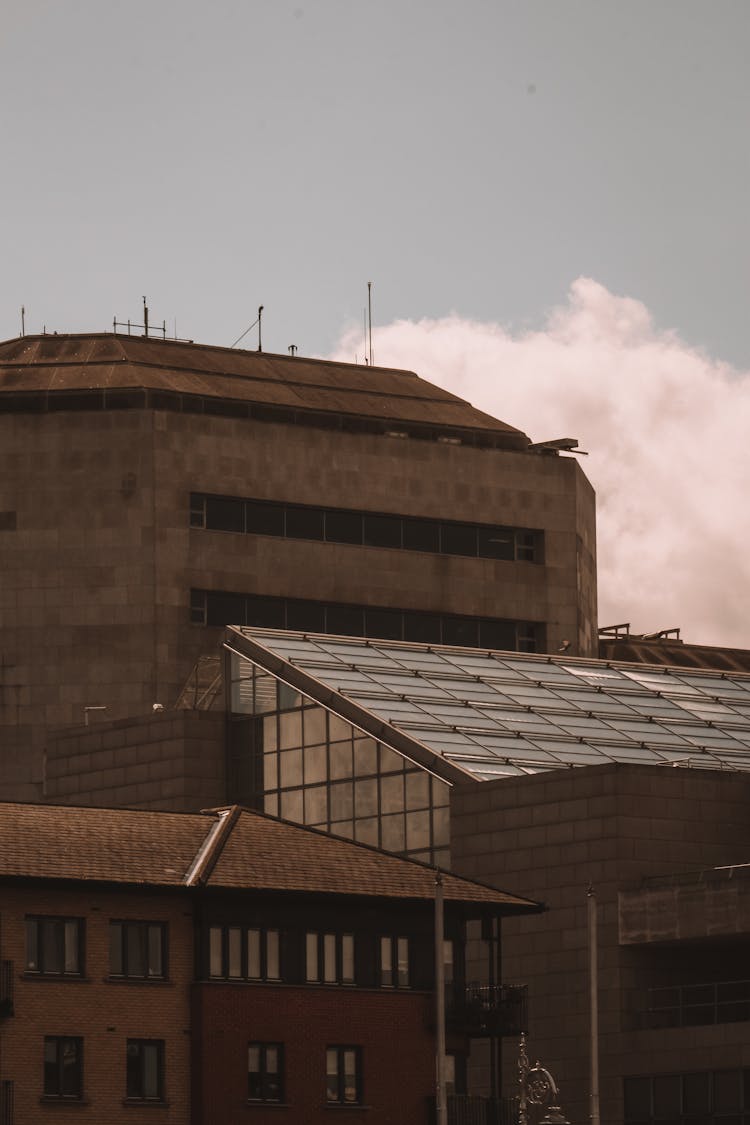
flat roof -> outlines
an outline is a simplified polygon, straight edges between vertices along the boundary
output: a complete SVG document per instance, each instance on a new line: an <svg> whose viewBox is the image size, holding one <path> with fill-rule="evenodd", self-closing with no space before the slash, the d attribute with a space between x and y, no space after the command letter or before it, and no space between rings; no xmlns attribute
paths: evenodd
<svg viewBox="0 0 750 1125"><path fill-rule="evenodd" d="M523 432L479 410L466 401L407 370L344 363L327 360L220 347L143 336L103 333L27 336L0 342L0 408L6 396L39 394L70 395L97 391L109 393L116 406L116 392L139 390L292 411L373 419L386 424L408 423L484 434L498 448L526 450L530 441Z"/></svg>
<svg viewBox="0 0 750 1125"><path fill-rule="evenodd" d="M338 637L244 627L229 627L224 646L291 685L449 782L467 779L489 780L563 768L622 763L743 771L750 771L750 675L566 657L491 651L393 641Z"/></svg>

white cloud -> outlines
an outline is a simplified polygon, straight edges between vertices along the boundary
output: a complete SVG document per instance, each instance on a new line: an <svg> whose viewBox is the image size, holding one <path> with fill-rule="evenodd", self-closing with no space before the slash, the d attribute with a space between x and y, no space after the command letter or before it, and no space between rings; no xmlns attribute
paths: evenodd
<svg viewBox="0 0 750 1125"><path fill-rule="evenodd" d="M409 368L529 434L533 441L572 435L591 453L581 463L597 491L600 624L630 621L635 632L681 626L683 638L692 642L750 647L747 601L750 584L750 510L747 499L748 443L750 436L750 373L738 371L686 345L675 334L656 330L647 308L637 300L615 296L594 280L581 278L572 284L566 305L553 309L541 331L512 333L498 324L472 321L453 316L437 320L399 321L373 331L373 348L377 364ZM350 360L361 345L361 327L343 334L334 357Z"/></svg>

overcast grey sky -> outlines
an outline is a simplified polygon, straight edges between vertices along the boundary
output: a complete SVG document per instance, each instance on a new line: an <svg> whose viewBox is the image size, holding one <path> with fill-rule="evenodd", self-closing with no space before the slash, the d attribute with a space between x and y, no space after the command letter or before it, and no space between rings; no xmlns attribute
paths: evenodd
<svg viewBox="0 0 750 1125"><path fill-rule="evenodd" d="M747 314L750 265L748 145L750 3L746 0L354 0L131 0L4 0L0 22L0 104L2 116L2 268L0 272L0 338L19 334L21 304L27 308L27 330L105 331L114 317L139 319L142 294L148 294L152 317L201 342L231 344L264 304L264 346L280 352L293 342L307 355L331 351L345 326L361 322L368 278L373 280L375 323L455 312L520 330L539 326L580 274L645 303L661 328L675 328L685 341L740 366L750 366Z"/></svg>
<svg viewBox="0 0 750 1125"><path fill-rule="evenodd" d="M362 316L368 279L374 282L375 362L412 368L540 439L573 435L592 455L582 463L597 492L601 623L630 620L637 631L681 626L688 641L750 646L746 622L750 567L750 510L747 499L750 387L748 186L750 182L750 0L147 0L4 0L0 16L0 113L2 117L0 339L18 335L23 304L27 331L108 331L114 318L141 320L141 295L148 295L152 320L199 342L232 345L264 305L264 350L363 359Z"/></svg>

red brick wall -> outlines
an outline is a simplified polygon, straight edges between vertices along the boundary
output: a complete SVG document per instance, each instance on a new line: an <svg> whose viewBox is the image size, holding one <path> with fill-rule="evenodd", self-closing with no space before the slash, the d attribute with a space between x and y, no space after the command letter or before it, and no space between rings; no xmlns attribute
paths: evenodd
<svg viewBox="0 0 750 1125"><path fill-rule="evenodd" d="M247 1043L252 1041L285 1043L285 1099L292 1112L282 1110L283 1119L313 1125L333 1120L325 1102L325 1050L327 1045L354 1045L363 1048L363 1097L368 1125L426 1125L428 1117L427 1099L434 1095L434 1039L431 1030L433 996L426 994L308 986L238 986L227 984L195 985L193 1014L194 1034L202 1035L203 1051L196 1087L195 1125L245 1123L279 1125L279 1108L247 1105ZM362 1109L335 1109L336 1122L362 1122Z"/></svg>
<svg viewBox="0 0 750 1125"><path fill-rule="evenodd" d="M125 1120L131 1125L154 1125L155 1120L173 1125L186 1125L189 1120L190 1042L189 987L193 950L190 904L186 897L128 892L22 888L5 887L0 888L0 956L13 962L14 1015L0 1022L0 1080L14 1081L15 1125L71 1120L72 1116L102 1125ZM85 919L85 966L83 980L25 977L25 916L29 914L72 916ZM109 918L168 922L168 983L109 982ZM43 1052L45 1035L83 1036L83 1075L84 1105L39 1104L43 1091ZM125 1092L126 1042L128 1038L165 1039L166 1109L122 1105Z"/></svg>

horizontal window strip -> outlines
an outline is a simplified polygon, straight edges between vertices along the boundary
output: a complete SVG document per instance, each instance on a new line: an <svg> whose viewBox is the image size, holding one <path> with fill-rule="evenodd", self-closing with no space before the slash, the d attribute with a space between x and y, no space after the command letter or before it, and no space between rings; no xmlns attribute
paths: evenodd
<svg viewBox="0 0 750 1125"><path fill-rule="evenodd" d="M323 508L279 502L193 493L190 499L190 525L195 528L372 547L378 547L508 561L543 563L544 537L541 530L470 523L334 508Z"/></svg>
<svg viewBox="0 0 750 1125"><path fill-rule="evenodd" d="M193 589L190 596L190 619L193 624L212 626L234 625L261 628L275 628L306 632L419 642L508 651L539 652L545 648L544 624L539 623L443 614L268 596Z"/></svg>

